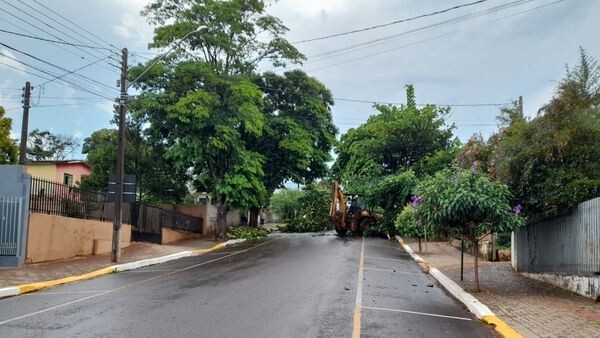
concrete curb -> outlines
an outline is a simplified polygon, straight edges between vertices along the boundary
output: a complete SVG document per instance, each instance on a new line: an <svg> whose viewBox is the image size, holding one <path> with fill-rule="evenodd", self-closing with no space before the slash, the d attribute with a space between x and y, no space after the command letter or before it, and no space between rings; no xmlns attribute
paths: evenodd
<svg viewBox="0 0 600 338"><path fill-rule="evenodd" d="M494 329L504 337L511 338L524 337L517 332L499 318L486 306L469 293L465 291L462 287L453 281L436 268L432 266L419 256L406 244L404 242L400 236L396 236L396 239L406 252L418 263L425 264L428 268L430 276L431 275L450 293L457 299L463 303L477 318L490 325L494 325Z"/></svg>
<svg viewBox="0 0 600 338"><path fill-rule="evenodd" d="M246 241L245 239L233 239L216 245L208 249L191 250L178 252L173 254L116 265L111 266L83 274L52 280L26 284L19 285L14 287L0 288L0 298L15 296L69 283L93 278L98 276L137 269L148 266L159 264L186 257L199 255L220 249L228 246Z"/></svg>

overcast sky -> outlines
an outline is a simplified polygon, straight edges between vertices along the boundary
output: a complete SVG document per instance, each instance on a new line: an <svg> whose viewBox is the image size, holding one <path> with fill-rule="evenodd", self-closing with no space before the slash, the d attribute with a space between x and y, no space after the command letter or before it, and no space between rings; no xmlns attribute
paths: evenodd
<svg viewBox="0 0 600 338"><path fill-rule="evenodd" d="M523 96L526 115L533 116L552 95L555 82L563 77L566 63L573 64L577 61L579 45L584 47L592 57L600 58L600 0L533 0L495 10L498 6L516 2L512 0L489 0L482 3L437 15L354 34L295 45L310 59L302 68L324 83L338 100L333 108L334 121L342 133L366 120L374 112L370 104L345 101L338 99L393 102L405 102L404 86L411 83L415 86L418 103L451 104L502 104ZM40 87L46 80L23 72L32 72L49 78L39 70L60 74L65 72L0 45L0 83L0 105L4 106L13 120L14 136L19 135L22 111L20 94L25 81L31 81L34 87L29 129L48 129L56 133L73 135L82 140L96 130L110 126L113 103L55 80ZM270 6L268 12L280 18L289 29L288 40L294 42L382 24L433 12L473 1L395 0L282 0ZM138 13L147 0L36 0L42 4L111 44L134 51L130 62L143 61L153 30ZM0 29L52 39L91 43L78 34L90 36L81 30L70 31L56 22L72 26L32 0L0 0ZM0 42L68 70L74 70L109 54L101 50L78 49L16 36L0 32ZM456 135L463 141L478 131L487 137L494 131L498 106L453 107L448 120L457 124ZM95 89L110 99L117 95L118 69L107 63L118 64L109 58L77 72L95 81ZM352 49L348 47L382 38L379 42ZM464 19L442 25L429 26L460 17ZM88 85L91 80L79 78ZM49 25L69 35L65 36Z"/></svg>

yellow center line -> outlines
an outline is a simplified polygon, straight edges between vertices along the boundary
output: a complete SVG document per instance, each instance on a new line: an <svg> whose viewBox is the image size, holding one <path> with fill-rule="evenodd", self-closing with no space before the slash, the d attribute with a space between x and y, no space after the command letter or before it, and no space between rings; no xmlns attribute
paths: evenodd
<svg viewBox="0 0 600 338"><path fill-rule="evenodd" d="M357 289L356 300L354 314L354 322L352 338L359 338L361 333L361 314L362 292L363 280L364 262L364 258L365 240L363 236L362 240L360 257L359 262L359 267Z"/></svg>

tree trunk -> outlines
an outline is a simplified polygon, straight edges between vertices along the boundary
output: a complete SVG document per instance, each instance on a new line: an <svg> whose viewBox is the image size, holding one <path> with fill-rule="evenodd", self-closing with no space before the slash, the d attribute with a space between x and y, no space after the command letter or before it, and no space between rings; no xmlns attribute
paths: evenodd
<svg viewBox="0 0 600 338"><path fill-rule="evenodd" d="M258 218L260 214L260 207L251 207L250 210L250 216L248 221L248 225L251 227L258 227Z"/></svg>
<svg viewBox="0 0 600 338"><path fill-rule="evenodd" d="M422 250L421 239L422 238L418 237L418 244L419 248L419 252L420 254Z"/></svg>
<svg viewBox="0 0 600 338"><path fill-rule="evenodd" d="M478 245L478 241L477 239L473 241L474 245L474 264L475 284L475 290L476 292L480 292L479 274L478 271L478 252L479 254Z"/></svg>
<svg viewBox="0 0 600 338"><path fill-rule="evenodd" d="M215 234L215 238L219 240L227 240L227 232L228 228L226 216L227 216L227 201L225 196L221 196L217 205L217 214Z"/></svg>

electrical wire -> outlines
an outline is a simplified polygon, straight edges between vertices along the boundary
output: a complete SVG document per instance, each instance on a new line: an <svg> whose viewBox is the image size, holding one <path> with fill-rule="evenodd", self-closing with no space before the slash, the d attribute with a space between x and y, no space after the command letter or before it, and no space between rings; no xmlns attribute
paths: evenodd
<svg viewBox="0 0 600 338"><path fill-rule="evenodd" d="M68 22L74 26L78 28L87 33L93 37L113 48L118 50L119 48L107 41L97 35L93 33L69 19L65 17L48 7L41 3L36 0L32 0L36 3L45 9L57 16Z"/></svg>
<svg viewBox="0 0 600 338"><path fill-rule="evenodd" d="M107 48L87 45L81 44L76 44L63 41L48 39L43 38L31 35L15 32L2 29L0 29L0 32L19 36L38 40L43 41L49 42L57 44L62 44L70 46L86 48L94 49L98 49L112 51L111 49Z"/></svg>
<svg viewBox="0 0 600 338"><path fill-rule="evenodd" d="M411 21L426 17L434 16L462 8L479 4L489 0L480 0L474 2L458 5L441 10L404 19L402 19L383 24L381 24L354 30L313 38L292 42L292 44L299 44L327 39L335 37L344 36L357 33L376 29L386 27L397 24Z"/></svg>
<svg viewBox="0 0 600 338"><path fill-rule="evenodd" d="M312 69L306 72L312 72L329 68L353 62L394 51L400 49L419 44L436 39L451 35L464 30L508 19L512 17L520 15L563 2L565 0L558 0L553 2L522 11L496 19L485 22L447 33L436 36L426 39L403 45L388 49L383 50L376 53L367 54L362 56L337 63L325 66Z"/></svg>
<svg viewBox="0 0 600 338"><path fill-rule="evenodd" d="M33 55L8 45L4 43L0 42L0 45L11 50L19 53L29 57L33 59L43 63L67 72L71 72L71 71L62 67L37 57ZM72 74L92 82L100 86L116 91L118 91L117 89L88 77L80 74L74 73Z"/></svg>
<svg viewBox="0 0 600 338"><path fill-rule="evenodd" d="M32 18L46 26L63 34L63 35L70 36L59 30L46 22L24 10L12 4L5 0L0 0L18 11ZM17 16L3 9L3 11L34 27L48 35L52 36L52 37L61 41L68 42L62 38L51 33L37 26L32 23ZM73 47L76 49L97 59L97 55L92 53L91 52L80 47ZM114 71L114 69L108 68L109 70ZM84 58L86 57L81 57Z"/></svg>
<svg viewBox="0 0 600 338"><path fill-rule="evenodd" d="M93 65L99 62L106 60L108 57L109 56L102 58L80 67L76 69L70 71L52 79L48 80L40 85L41 86L43 86L51 82L62 78L68 75L73 74L76 72Z"/></svg>
<svg viewBox="0 0 600 338"><path fill-rule="evenodd" d="M441 107L475 107L496 106L503 106L510 105L510 103L473 103L451 104L430 103L426 104L417 104L417 106L435 105ZM374 104L399 105L406 105L406 103L394 102L389 102L374 100L364 100L334 97L333 99L339 101L343 101L359 103Z"/></svg>
<svg viewBox="0 0 600 338"><path fill-rule="evenodd" d="M82 86L77 84L63 79L59 79L59 81L78 89L91 94L97 96L104 98L112 102L115 99L112 99L96 92L91 89ZM10 57L10 56L0 52L0 55L31 68L36 70L44 74L50 75L52 77L57 77L57 75L45 70L35 66L30 65L15 58ZM28 74L45 79L46 80L52 80L50 78L33 73L29 71L23 70L13 66L0 62L2 64L19 71Z"/></svg>
<svg viewBox="0 0 600 338"><path fill-rule="evenodd" d="M392 40L418 32L446 26L469 20L503 10L513 7L519 6L537 0L518 0L512 2L496 6L476 12L463 15L450 19L438 22L399 33L393 34L359 43L312 56L308 56L308 59L313 61L317 58L348 51L362 47L361 49L370 48L374 45L385 43L389 40Z"/></svg>

